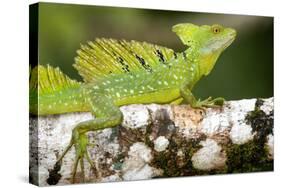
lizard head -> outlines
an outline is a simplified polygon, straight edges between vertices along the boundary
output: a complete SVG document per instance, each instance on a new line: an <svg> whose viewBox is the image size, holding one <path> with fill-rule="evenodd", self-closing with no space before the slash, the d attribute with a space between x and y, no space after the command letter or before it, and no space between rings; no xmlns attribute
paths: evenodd
<svg viewBox="0 0 281 188"><path fill-rule="evenodd" d="M206 25L198 26L193 24L187 23L182 24L178 24L174 26L172 30L176 33L184 44L190 47L190 49L188 49L193 56L196 54L197 56L194 58L198 58L201 71L204 75L208 75L212 69L215 63L219 56L234 40L236 36L236 31L231 28L226 28L222 26L217 24L211 25Z"/></svg>

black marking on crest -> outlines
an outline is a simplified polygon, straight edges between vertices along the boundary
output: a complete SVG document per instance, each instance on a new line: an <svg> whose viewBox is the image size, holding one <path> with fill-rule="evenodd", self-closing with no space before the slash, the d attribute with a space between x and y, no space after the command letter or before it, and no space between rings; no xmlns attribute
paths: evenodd
<svg viewBox="0 0 281 188"><path fill-rule="evenodd" d="M174 52L173 51L174 58L177 59L177 54Z"/></svg>
<svg viewBox="0 0 281 188"><path fill-rule="evenodd" d="M121 65L122 66L122 70L125 72L129 73L130 71L129 66L128 65L124 63L124 61L122 57L118 57L117 60Z"/></svg>
<svg viewBox="0 0 281 188"><path fill-rule="evenodd" d="M122 57L118 57L117 59L120 64L125 64L123 63L124 61Z"/></svg>
<svg viewBox="0 0 281 188"><path fill-rule="evenodd" d="M113 50L112 52L113 56L116 57L117 56L115 52Z"/></svg>
<svg viewBox="0 0 281 188"><path fill-rule="evenodd" d="M140 63L147 71L152 72L152 69L150 65L146 63L144 59L136 54L135 55L135 56Z"/></svg>
<svg viewBox="0 0 281 188"><path fill-rule="evenodd" d="M156 53L156 55L160 58L158 59L162 62L165 62L164 56L162 52L158 49L157 49L155 53Z"/></svg>

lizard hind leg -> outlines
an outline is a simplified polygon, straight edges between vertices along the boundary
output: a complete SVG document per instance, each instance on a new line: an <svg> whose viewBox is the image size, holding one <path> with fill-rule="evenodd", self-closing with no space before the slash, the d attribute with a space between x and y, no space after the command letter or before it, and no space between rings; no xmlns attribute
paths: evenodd
<svg viewBox="0 0 281 188"><path fill-rule="evenodd" d="M76 154L72 172L72 183L75 183L77 171L80 162L81 177L82 176L80 181L85 182L84 171L84 160L85 158L92 168L95 168L95 166L91 159L89 155L87 146L90 145L87 133L90 131L95 131L116 126L121 124L123 117L122 113L118 107L114 105L114 103L108 98L104 96L99 95L95 95L91 99L90 97L89 102L92 108L92 113L95 114L96 118L91 120L85 121L78 123L72 131L72 137L70 142L56 164L61 162L63 158L72 146L74 146L76 151L75 156Z"/></svg>

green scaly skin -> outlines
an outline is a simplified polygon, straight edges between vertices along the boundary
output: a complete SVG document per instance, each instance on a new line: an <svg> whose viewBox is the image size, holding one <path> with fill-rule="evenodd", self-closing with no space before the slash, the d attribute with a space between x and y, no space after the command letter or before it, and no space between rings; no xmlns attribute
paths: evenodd
<svg viewBox="0 0 281 188"><path fill-rule="evenodd" d="M173 31L178 35L183 43L188 46L187 50L181 53L177 53L166 63L153 68L153 72L143 71L135 71L134 74L113 74L97 80L93 83L84 83L68 89L61 90L60 92L39 96L39 106L36 105L35 98L31 96L31 113L41 115L56 114L81 111L90 111L94 114L96 118L91 120L82 122L76 125L72 133L72 138L66 149L58 160L59 164L72 146L75 146L76 152L76 157L72 174L74 180L76 173L77 167L79 163L83 174L84 169L83 158L85 157L92 166L94 166L88 154L87 149L88 141L86 133L90 131L94 131L116 126L121 124L123 116L118 106L130 104L145 104L152 103L165 104L169 103L178 104L183 100L195 108L210 107L215 107L223 105L224 99L220 98L213 99L209 98L205 100L196 100L191 91L193 87L202 76L208 75L213 68L219 56L233 41L236 35L236 30L229 28L225 28L219 25L207 26L209 25L198 26L191 24L178 24L173 27Z"/></svg>

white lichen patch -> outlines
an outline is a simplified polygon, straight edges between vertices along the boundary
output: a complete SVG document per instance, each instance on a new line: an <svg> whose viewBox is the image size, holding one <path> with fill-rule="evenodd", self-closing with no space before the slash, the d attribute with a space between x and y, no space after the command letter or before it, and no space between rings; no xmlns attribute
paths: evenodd
<svg viewBox="0 0 281 188"><path fill-rule="evenodd" d="M230 134L230 138L232 142L232 143L237 144L243 144L253 139L252 128L251 126L246 124L247 123L234 123L229 134Z"/></svg>
<svg viewBox="0 0 281 188"><path fill-rule="evenodd" d="M113 174L115 175L112 175L102 178L100 182L115 182L122 181L122 180L119 176L118 174Z"/></svg>
<svg viewBox="0 0 281 188"><path fill-rule="evenodd" d="M263 102L264 102L260 108L261 110L265 112L266 116L267 114L268 116L273 109L273 96L272 98L264 99L263 98Z"/></svg>
<svg viewBox="0 0 281 188"><path fill-rule="evenodd" d="M113 129L109 128L106 129L102 130L96 133L93 137L94 139L93 144L94 142L94 147L96 149L98 149L98 147L95 147L97 145L99 146L100 152L107 152L113 155L113 156L117 154L119 151L119 147L120 147L118 143L117 136L116 134L115 137L112 137L113 131ZM95 157L97 157L96 155ZM101 155L100 157L102 157Z"/></svg>
<svg viewBox="0 0 281 188"><path fill-rule="evenodd" d="M31 139L31 157L30 159L31 163L36 163L37 158L40 171L38 175L40 186L46 186L48 185L46 181L49 177L49 170L54 168L55 163L66 147L69 143L71 138L73 128L80 122L93 119L91 113L69 113L69 114L45 116L38 117L38 125L31 121L30 133ZM112 137L113 129L104 129L104 130L89 133L90 141L93 145L88 147L89 154L96 167L100 164L100 159L105 160L104 154L108 152L111 156L115 156L118 154L120 145L118 144L117 135ZM59 173L63 175L57 185L69 184L71 179L74 160L75 160L75 150L73 146L63 160L63 164ZM89 162L85 162L85 174L86 180L92 180L91 176L93 176ZM112 163L112 159L108 158L103 162L110 164ZM37 149L38 146L38 156L34 153ZM96 178L94 181L106 181L104 180L100 180ZM77 173L81 173L79 167ZM34 174L39 172L31 172ZM31 127L36 126L38 127Z"/></svg>
<svg viewBox="0 0 281 188"><path fill-rule="evenodd" d="M256 99L249 100L235 101L228 102L221 108L207 108L203 111L191 108L187 105L159 105L155 104L147 105L132 105L120 108L124 115L123 126L127 129L121 128L109 128L102 130L88 133L92 146L88 145L88 152L96 168L94 171L85 159L85 170L86 182L102 182L128 180L148 179L157 176L163 175L163 170L152 161L154 153L162 151L169 152L168 147L172 139L171 135L175 134L176 137L188 139L201 139L201 134L208 138L204 141L199 142L203 147L193 154L192 161L194 168L207 171L213 169L218 169L226 167L226 155L221 146L228 147L226 144L229 139L236 144L242 144L247 142L253 138L252 128L245 120L246 115L255 108ZM53 169L55 162L69 143L73 129L77 123L94 118L90 113L68 113L70 114L52 115L39 117L38 124L35 116L30 118L30 171L32 179L36 180L39 179L39 186L48 186L46 181L49 177L49 170ZM65 157L59 172L62 176L57 185L71 184L71 174L73 167L75 156L75 151L73 147ZM268 152L268 158L272 160L274 156L273 141L273 135L268 135L265 147ZM186 147L181 145L177 147L178 151L174 154L178 161L177 165L181 165L181 160L186 161L185 155ZM268 115L273 109L273 98L264 100L260 108ZM146 134L134 136L130 137L130 131L138 133L140 131L130 130L138 128L142 131L147 131L146 126L152 124L151 131ZM145 139L141 136L147 136L154 144L154 148L150 148L138 140ZM81 171L78 166L77 177L77 183L81 181ZM132 144L128 151L128 144Z"/></svg>
<svg viewBox="0 0 281 188"><path fill-rule="evenodd" d="M137 142L133 144L130 148L130 149L128 153L129 157L136 158L138 158L142 160L147 163L151 161L152 159L151 149L144 144L145 143L139 142Z"/></svg>
<svg viewBox="0 0 281 188"><path fill-rule="evenodd" d="M123 179L128 181L131 180L135 180L148 179L152 177L153 173L152 167L151 167L147 164L144 163L140 160L128 160L123 164L123 168L122 170L123 174L122 177Z"/></svg>
<svg viewBox="0 0 281 188"><path fill-rule="evenodd" d="M224 131L228 128L230 127L229 118L227 113L221 113L221 114L216 111L212 111L208 110L205 115L205 117L201 123L200 122L201 129L204 134L212 136L212 135L223 132Z"/></svg>
<svg viewBox="0 0 281 188"><path fill-rule="evenodd" d="M274 157L274 138L272 134L271 134L267 136L267 141L265 147L267 148L268 152L268 157L269 159L273 159Z"/></svg>
<svg viewBox="0 0 281 188"><path fill-rule="evenodd" d="M140 168L139 168L133 164L137 162L130 161L130 165L128 162L127 165L126 170L122 177L123 177L123 179L127 181L134 180L140 180L149 179L153 177L161 174L161 170L159 170L148 165L149 164L143 164L145 165Z"/></svg>
<svg viewBox="0 0 281 188"><path fill-rule="evenodd" d="M44 116L38 117L38 122L37 126L31 119L30 126L30 133L31 145L30 152L31 159L30 157L31 166L38 161L39 173L39 180L38 184L41 186L46 186L48 185L46 181L49 176L49 169L53 169L55 163L65 148L69 143L71 138L72 130L77 123L88 120L93 118L91 113L71 113L67 114L59 115ZM71 173L73 166L72 167L75 156L75 152L73 147L69 152L68 155L73 157L66 157L60 171L64 176L58 184L61 185L66 183L70 183L66 179L71 177ZM87 164L85 164L85 172L86 176L90 174L90 166ZM38 157L34 152L38 151Z"/></svg>
<svg viewBox="0 0 281 188"><path fill-rule="evenodd" d="M135 180L148 179L158 175L160 175L161 171L152 167L148 164L152 159L151 149L144 144L145 143L137 142L131 146L129 152L128 151L128 156L123 163L121 172L122 174L122 178L125 180Z"/></svg>
<svg viewBox="0 0 281 188"><path fill-rule="evenodd" d="M148 110L146 106L142 105L131 105L127 106L124 106L120 108L123 114L124 119L122 123L122 126L133 129L140 128L142 128L146 126L151 123L151 118Z"/></svg>
<svg viewBox="0 0 281 188"><path fill-rule="evenodd" d="M169 140L163 136L159 136L154 142L154 148L157 152L161 152L165 150L168 146L169 144Z"/></svg>
<svg viewBox="0 0 281 188"><path fill-rule="evenodd" d="M228 116L229 121L231 124L236 123L241 123L245 122L245 118L249 112L254 110L255 109L256 99L242 99L244 100L234 101L228 101L224 107L223 112L227 114Z"/></svg>
<svg viewBox="0 0 281 188"><path fill-rule="evenodd" d="M244 99L246 100L234 101L227 101L221 110L210 109L210 108L205 111L204 118L200 124L201 131L208 136L211 136L222 133L227 133L227 135L231 129L230 135L231 133L234 143L244 143L252 138L251 130L251 126L245 126L245 118L249 112L254 110L255 108L256 99ZM243 133L240 134L241 130Z"/></svg>
<svg viewBox="0 0 281 188"><path fill-rule="evenodd" d="M232 110L237 111L242 111L246 112L253 111L255 109L256 99L242 99L244 100L234 101L230 101L226 102L227 106L229 106Z"/></svg>
<svg viewBox="0 0 281 188"><path fill-rule="evenodd" d="M200 170L207 170L218 169L222 168L225 164L226 160L226 156L224 152L222 152L222 150L221 146L218 145L217 142L211 139L206 139L205 141L201 141L200 143L203 147L200 149L193 155L191 160L192 160L193 167Z"/></svg>

